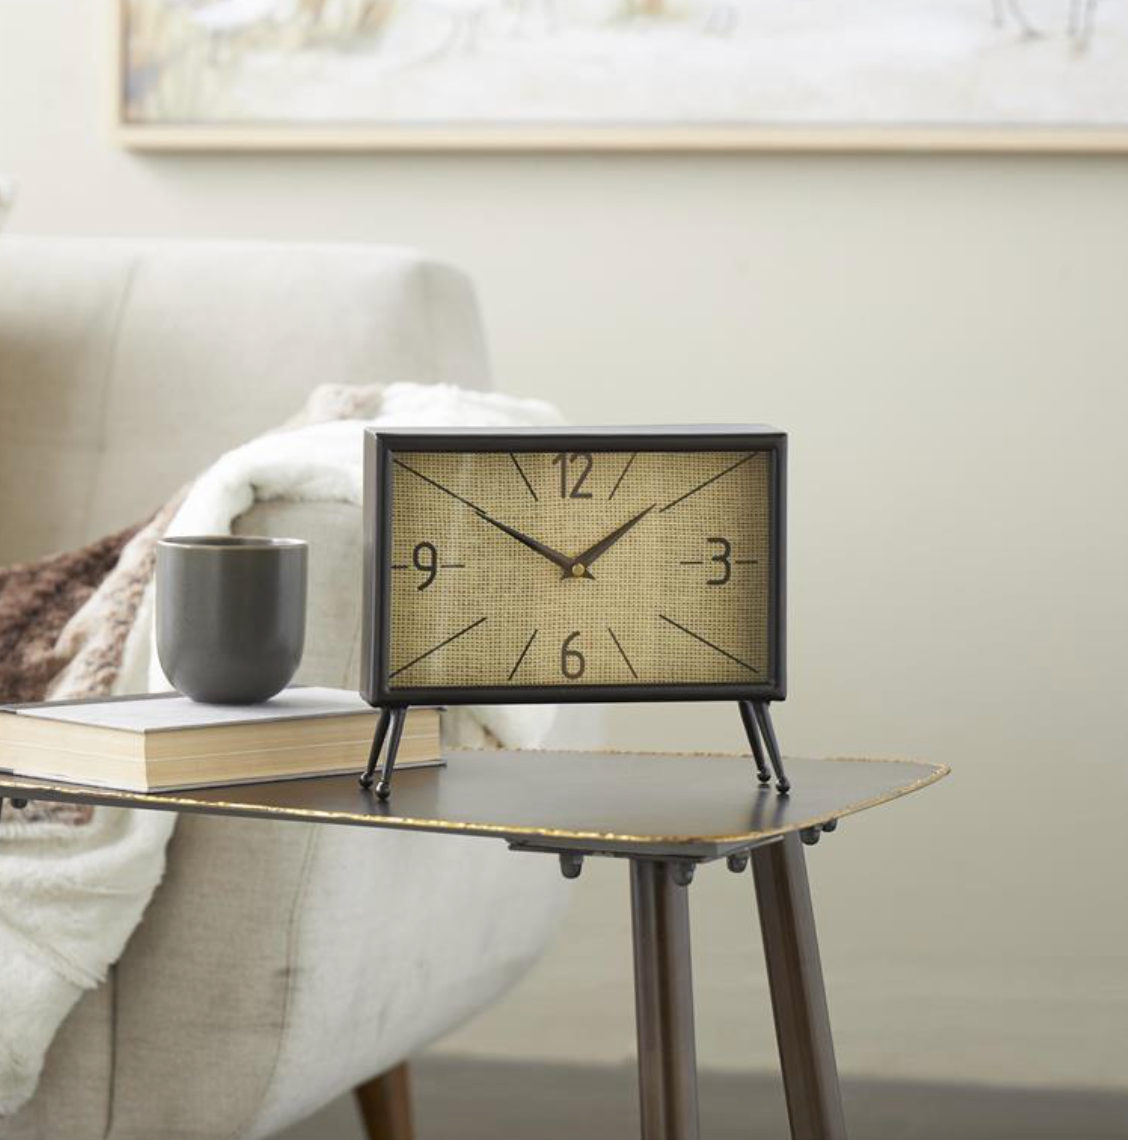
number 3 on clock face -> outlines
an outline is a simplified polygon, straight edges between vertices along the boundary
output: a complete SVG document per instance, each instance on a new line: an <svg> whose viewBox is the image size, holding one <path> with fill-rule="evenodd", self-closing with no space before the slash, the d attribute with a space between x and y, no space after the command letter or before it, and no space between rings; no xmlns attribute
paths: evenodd
<svg viewBox="0 0 1128 1140"><path fill-rule="evenodd" d="M783 505L786 438L772 429L733 429L715 433L689 429L625 429L592 435L537 431L490 436L471 432L370 432L366 443L367 605L364 694L374 703L735 698L783 696Z"/></svg>

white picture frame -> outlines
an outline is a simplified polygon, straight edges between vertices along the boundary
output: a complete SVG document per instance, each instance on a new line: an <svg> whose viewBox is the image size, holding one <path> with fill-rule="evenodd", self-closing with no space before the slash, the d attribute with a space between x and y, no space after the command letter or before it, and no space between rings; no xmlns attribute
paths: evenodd
<svg viewBox="0 0 1128 1140"><path fill-rule="evenodd" d="M339 27L320 49L309 31L312 13L359 11L396 5L466 5L468 11L523 10L529 5L561 4L564 0L113 0L114 79L113 128L121 145L140 150L327 151L635 151L1046 152L1105 153L1128 151L1128 6L1114 12L1118 22L1105 42L1094 27L1083 44L1069 31L1026 30L1024 0L914 0L921 7L981 3L984 16L983 44L998 44L1001 57L1022 61L1022 51L1038 51L1048 63L1026 68L1031 76L1064 74L1073 88L1083 90L1084 67L1100 67L1102 76L1122 70L1125 77L1110 106L1107 83L1102 83L1098 116L1082 113L1097 104L1096 96L1078 99L1077 116L1071 118L1068 100L1047 117L995 122L972 116L964 120L920 121L881 116L829 122L725 117L625 119L613 109L536 121L521 106L473 121L430 114L425 118L309 116L294 116L262 95L270 83L246 83L245 75L275 69L274 84L298 98L278 77L292 60L295 75L306 74L316 50L331 60L336 52L352 70L377 38L367 32L353 45ZM138 20L146 11L178 23L180 40L162 40L161 29L138 29ZM1061 0L1057 7L1096 19L1096 0ZM666 32L660 15L640 16L639 35ZM615 25L610 56L635 33ZM693 5L727 4L730 0L680 0L683 14ZM330 84L321 79L317 98L336 98ZM397 79L389 64L383 88L395 90ZM261 101L254 113L230 109L248 105L253 96ZM854 0L861 5L896 4L896 0ZM221 18L241 17L244 22L226 29ZM834 29L827 29L826 50L835 50ZM663 4L673 0L620 0L624 3ZM441 56L418 66L442 69ZM211 102L218 110L201 113L192 108ZM788 106L787 90L771 96ZM467 72L465 60L446 65ZM755 0L767 4L813 0ZM523 50L520 45L505 57L511 61ZM378 51L370 48L376 74ZM270 18L266 31L254 28Z"/></svg>

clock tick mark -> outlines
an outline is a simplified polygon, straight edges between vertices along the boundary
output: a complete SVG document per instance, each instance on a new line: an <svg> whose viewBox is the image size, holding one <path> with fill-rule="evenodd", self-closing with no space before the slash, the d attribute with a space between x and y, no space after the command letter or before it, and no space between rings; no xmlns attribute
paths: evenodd
<svg viewBox="0 0 1128 1140"><path fill-rule="evenodd" d="M741 459L703 482L664 506L660 508L660 512L665 512L697 493L754 458L759 453L753 452L746 455Z"/></svg>
<svg viewBox="0 0 1128 1140"><path fill-rule="evenodd" d="M534 642L539 632L539 629L534 629L524 647L521 651L516 662L508 675L507 680L512 681Z"/></svg>
<svg viewBox="0 0 1128 1140"><path fill-rule="evenodd" d="M611 627L607 627L608 632L618 651L633 676L637 681L639 676L614 631Z"/></svg>
<svg viewBox="0 0 1128 1140"><path fill-rule="evenodd" d="M627 473L637 457L637 452L631 454L608 496L608 501L613 499Z"/></svg>
<svg viewBox="0 0 1128 1140"><path fill-rule="evenodd" d="M523 482L533 499L539 502L539 498L515 454L510 451L509 456L517 470Z"/></svg>
<svg viewBox="0 0 1128 1140"><path fill-rule="evenodd" d="M439 562L439 569L449 569L466 568L465 562ZM412 567L405 563L393 563L390 568L394 571L399 571L412 569Z"/></svg>
<svg viewBox="0 0 1128 1140"><path fill-rule="evenodd" d="M658 617L670 625L717 652L723 656L758 675L759 670L707 639L663 614L659 613Z"/></svg>
<svg viewBox="0 0 1128 1140"><path fill-rule="evenodd" d="M484 514L481 508L471 501L462 496L408 464L395 457L392 462L397 466L407 471L420 479L479 513Z"/></svg>
<svg viewBox="0 0 1128 1140"><path fill-rule="evenodd" d="M479 626L487 620L488 615L480 618L445 639L420 655L394 671L389 676L389 680L397 676Z"/></svg>

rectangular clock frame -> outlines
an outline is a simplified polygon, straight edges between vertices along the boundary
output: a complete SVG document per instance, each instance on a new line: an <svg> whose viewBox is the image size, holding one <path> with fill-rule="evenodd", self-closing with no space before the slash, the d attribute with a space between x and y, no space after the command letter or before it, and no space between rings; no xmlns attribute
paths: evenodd
<svg viewBox="0 0 1128 1140"><path fill-rule="evenodd" d="M786 495L787 435L766 425L647 427L557 427L497 430L490 428L402 429L366 429L364 453L364 538L363 631L361 694L372 706L393 709L422 704L492 704L718 700L763 703L786 698ZM753 683L680 684L504 686L391 688L389 684L389 638L391 607L392 458L396 452L534 452L547 450L596 452L653 451L762 451L771 458L769 540L770 548L769 677Z"/></svg>

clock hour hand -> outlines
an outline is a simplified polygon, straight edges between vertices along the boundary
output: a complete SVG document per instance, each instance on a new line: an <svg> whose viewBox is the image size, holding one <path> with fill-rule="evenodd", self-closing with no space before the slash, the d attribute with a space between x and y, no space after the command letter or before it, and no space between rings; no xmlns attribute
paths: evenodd
<svg viewBox="0 0 1128 1140"><path fill-rule="evenodd" d="M510 536L559 567L567 574L571 574L571 568L574 560L550 547L530 537L500 521L491 517L478 507L473 507L479 517Z"/></svg>
<svg viewBox="0 0 1128 1140"><path fill-rule="evenodd" d="M573 559L567 573L575 573L574 566L582 566L585 572L591 564L625 536L628 532L652 511L657 504L653 504L623 524L604 538L587 549Z"/></svg>

